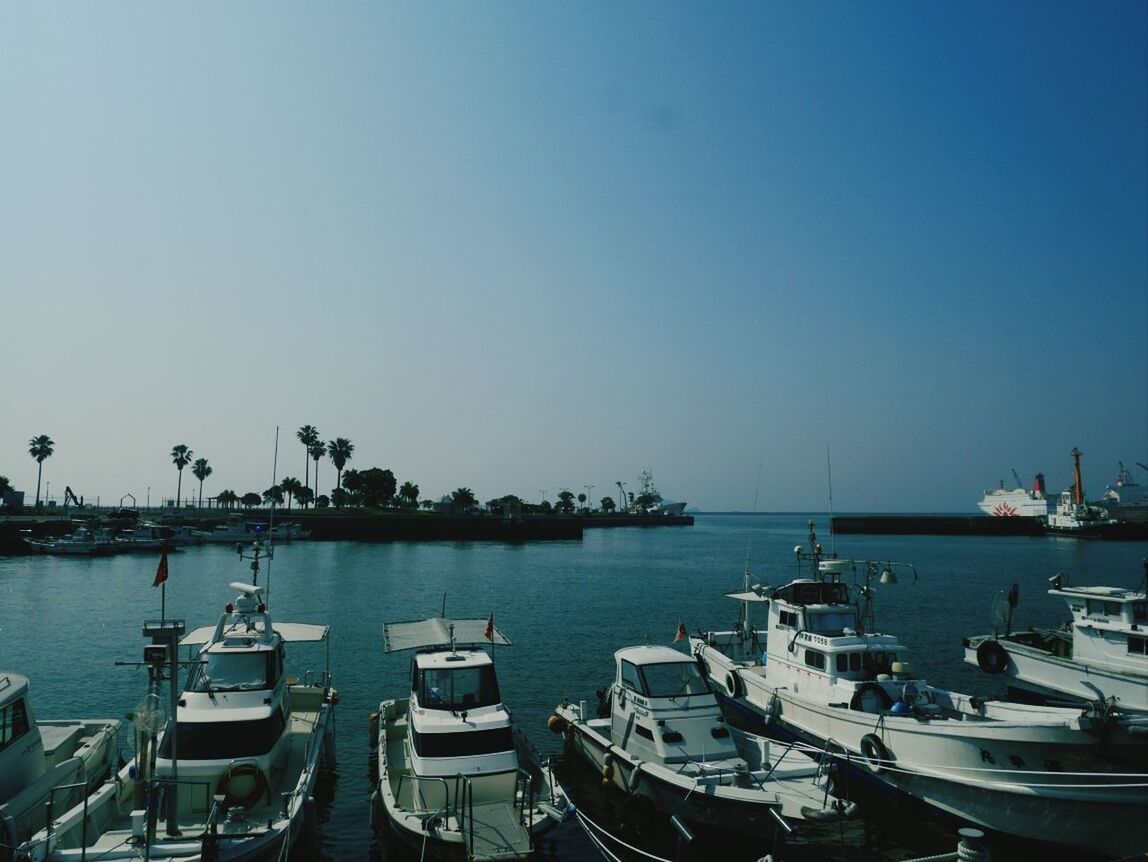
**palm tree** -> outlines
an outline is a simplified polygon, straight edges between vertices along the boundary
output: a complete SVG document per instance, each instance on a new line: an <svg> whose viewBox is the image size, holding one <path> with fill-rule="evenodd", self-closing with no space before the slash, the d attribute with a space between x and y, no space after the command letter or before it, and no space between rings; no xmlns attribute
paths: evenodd
<svg viewBox="0 0 1148 862"><path fill-rule="evenodd" d="M202 486L205 479L212 474L213 470L209 465L205 458L199 458L194 463L192 469L193 474L199 481L199 492L198 507L202 509Z"/></svg>
<svg viewBox="0 0 1148 862"><path fill-rule="evenodd" d="M40 504L40 488L42 472L42 462L53 454L54 442L46 435L42 434L29 440L29 453L38 463L38 471L36 501L36 507L39 508Z"/></svg>
<svg viewBox="0 0 1148 862"><path fill-rule="evenodd" d="M418 504L418 499L420 491L418 485L406 480L399 489L398 496L403 500L409 508L416 508Z"/></svg>
<svg viewBox="0 0 1148 862"><path fill-rule="evenodd" d="M286 477L280 482L279 486L283 491L286 496L287 510L290 511L291 503L292 500L303 486L301 482L296 478L292 477Z"/></svg>
<svg viewBox="0 0 1148 862"><path fill-rule="evenodd" d="M304 425L299 428L296 435L298 440L304 445L306 451L305 468L305 477L304 484L308 487L310 482L309 475L309 459L312 457L311 452L312 447L319 441L319 432L313 425Z"/></svg>
<svg viewBox="0 0 1148 862"><path fill-rule="evenodd" d="M179 478L177 484L176 506L179 507L180 503L181 489L182 471L187 464L191 462L193 452L189 447L184 444L180 444L173 447L171 454L174 463L177 468Z"/></svg>
<svg viewBox="0 0 1148 862"><path fill-rule="evenodd" d="M349 461L354 450L354 446L348 438L337 438L327 444L327 453L337 470L337 482L336 489L342 488L342 471L347 461Z"/></svg>
<svg viewBox="0 0 1148 862"><path fill-rule="evenodd" d="M239 499L238 495L232 490L226 489L219 492L216 497L217 503L221 508L232 509Z"/></svg>
<svg viewBox="0 0 1148 862"><path fill-rule="evenodd" d="M10 482L7 476L0 475L0 499L12 489Z"/></svg>
<svg viewBox="0 0 1148 862"><path fill-rule="evenodd" d="M318 487L319 483L318 478L318 465L319 461L326 453L326 446L319 440L317 440L309 449L309 455L315 462L315 487L314 491L316 500L319 496Z"/></svg>
<svg viewBox="0 0 1148 862"><path fill-rule="evenodd" d="M462 510L469 510L476 504L476 498L472 490L466 487L461 487L452 493L452 501L456 507Z"/></svg>
<svg viewBox="0 0 1148 862"><path fill-rule="evenodd" d="M283 505L284 493L281 485L274 485L262 493L262 498L263 502L268 505Z"/></svg>

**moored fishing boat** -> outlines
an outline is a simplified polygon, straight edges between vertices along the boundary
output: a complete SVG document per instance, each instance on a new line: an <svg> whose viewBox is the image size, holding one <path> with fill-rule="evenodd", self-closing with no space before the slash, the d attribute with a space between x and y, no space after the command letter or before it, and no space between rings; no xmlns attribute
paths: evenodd
<svg viewBox="0 0 1148 862"><path fill-rule="evenodd" d="M1069 622L1057 628L1031 627L1026 631L1011 633L1011 617L1016 605L1017 587L1014 583L1008 599L1009 608L1004 635L984 635L964 639L965 661L1005 680L1011 689L1048 698L1083 703L1112 699L1122 711L1148 713L1148 602L1148 561L1144 562L1146 579L1138 590L1106 586L1073 586L1062 573L1052 577L1049 593L1066 601L1070 614Z"/></svg>
<svg viewBox="0 0 1148 862"><path fill-rule="evenodd" d="M74 529L71 533L59 536L39 538L26 538L25 543L34 553L65 555L82 555L86 556L116 553L119 549L110 530L97 527L86 522L74 522Z"/></svg>
<svg viewBox="0 0 1148 862"><path fill-rule="evenodd" d="M81 803L50 823L17 850L17 859L32 862L68 862L81 859L228 862L261 859L282 853L303 834L315 835L316 822L313 793L323 759L330 756L336 695L330 684L329 667L314 679L306 673L303 683L285 672L286 642L326 641L328 629L323 625L273 622L257 583L259 555L256 545L252 584L232 583L240 595L227 606L215 625L195 630L181 640L183 621L169 619L145 623L144 634L154 639L143 655L150 672L150 691L133 713L138 738L134 759ZM176 644L200 646L169 722L158 690L166 664L173 685L177 671Z"/></svg>
<svg viewBox="0 0 1148 862"><path fill-rule="evenodd" d="M117 735L120 725L119 720L36 720L30 698L30 683L27 677L12 672L0 671L0 853L22 843L45 825L48 811L69 808L106 779L118 765Z"/></svg>
<svg viewBox="0 0 1148 862"><path fill-rule="evenodd" d="M372 737L376 747L378 782L371 799L373 823L385 820L402 841L438 857L466 859L518 859L531 855L538 837L563 819L569 805L557 789L549 763L539 761L523 735L512 724L510 714L501 699L493 657L482 648L484 643L506 646L510 643L491 620L434 618L384 626L385 651L412 650L409 697L384 700L372 720Z"/></svg>
<svg viewBox="0 0 1148 862"><path fill-rule="evenodd" d="M1117 855L1136 853L1148 845L1148 828L1141 817L1148 799L1144 718L1121 713L1110 703L1095 703L1082 710L996 702L936 687L911 674L905 646L897 637L873 631L871 605L875 579L891 580L898 565L835 559L824 556L811 528L809 555L797 554L810 571L781 586L751 588L733 596L746 603L750 594L768 606L768 625L762 630L743 622L732 631L703 633L691 639L691 647L715 684L723 686L723 702L760 722L772 735L795 737L832 753L851 771L979 826L1003 833ZM853 604L843 576L859 567L864 578L858 604Z"/></svg>
<svg viewBox="0 0 1148 862"><path fill-rule="evenodd" d="M565 735L568 749L585 757L603 776L603 782L650 800L659 811L686 821L767 840L783 837L788 828L779 817L823 820L847 815L855 809L829 795L828 762L815 762L794 746L777 744L726 723L714 695L692 657L666 646L635 646L615 652L615 680L595 704L562 702L548 723L551 730Z"/></svg>

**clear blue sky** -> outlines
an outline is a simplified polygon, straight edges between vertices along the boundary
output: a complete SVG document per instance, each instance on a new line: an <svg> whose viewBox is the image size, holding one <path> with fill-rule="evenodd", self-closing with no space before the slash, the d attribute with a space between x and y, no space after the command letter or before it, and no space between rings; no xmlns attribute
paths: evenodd
<svg viewBox="0 0 1148 862"><path fill-rule="evenodd" d="M481 498L586 490L596 500L649 467L664 495L704 509L752 509L761 464L760 510L825 509L828 446L837 511L966 511L1014 467L1027 484L1039 469L1057 490L1071 481L1071 448L1083 449L1086 490L1097 497L1118 467L1148 461L1148 5L1138 2L894 3L0 3L0 472L34 496L36 474L27 439L46 432L57 444L43 471L55 497L68 485L88 498L175 494L171 447L184 442L215 468L204 492L262 490L272 483L274 429L281 428L278 476L304 476L304 453L293 432L304 423L355 442L354 467L386 466L433 498L465 484ZM322 462L320 487L334 487L334 468Z"/></svg>

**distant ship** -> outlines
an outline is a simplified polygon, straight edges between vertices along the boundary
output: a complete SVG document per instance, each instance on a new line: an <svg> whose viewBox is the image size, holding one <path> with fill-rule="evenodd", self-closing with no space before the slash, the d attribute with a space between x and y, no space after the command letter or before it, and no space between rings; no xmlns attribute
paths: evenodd
<svg viewBox="0 0 1148 862"><path fill-rule="evenodd" d="M1003 479L998 489L986 491L978 506L985 514L996 517L1024 517L1047 518L1053 502L1046 497L1044 474L1040 473L1035 474L1032 490L1027 490L1020 486L1019 478L1014 471L1014 476L1017 480L1017 487L1011 490L1005 489Z"/></svg>
<svg viewBox="0 0 1148 862"><path fill-rule="evenodd" d="M1124 466L1122 462L1118 462L1120 467L1115 483L1107 487L1102 503L1112 517L1123 521L1137 523L1148 523L1148 491L1134 480L1132 475ZM1137 464L1147 470L1144 464Z"/></svg>

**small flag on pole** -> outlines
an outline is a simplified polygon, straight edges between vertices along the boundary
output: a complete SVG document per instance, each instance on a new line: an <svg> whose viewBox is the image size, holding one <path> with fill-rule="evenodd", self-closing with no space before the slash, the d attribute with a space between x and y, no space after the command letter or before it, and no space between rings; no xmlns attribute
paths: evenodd
<svg viewBox="0 0 1148 862"><path fill-rule="evenodd" d="M168 567L167 552L163 551L161 557L153 583L153 587L159 586L165 582L168 578Z"/></svg>
<svg viewBox="0 0 1148 862"><path fill-rule="evenodd" d="M494 621L493 612L490 613L484 633L484 637L493 643L494 631Z"/></svg>
<svg viewBox="0 0 1148 862"><path fill-rule="evenodd" d="M679 620L677 630L672 643L676 643L684 639L688 638L688 633L685 624L682 620Z"/></svg>

